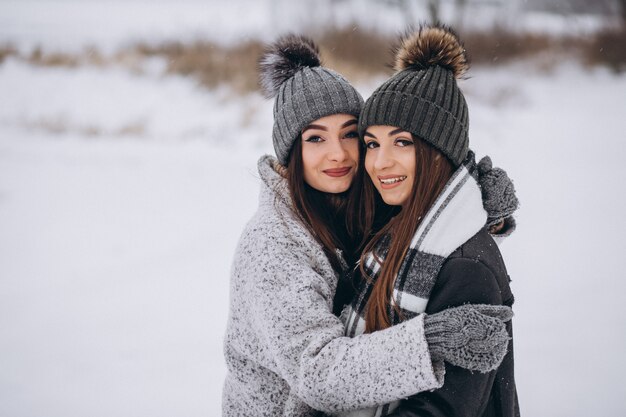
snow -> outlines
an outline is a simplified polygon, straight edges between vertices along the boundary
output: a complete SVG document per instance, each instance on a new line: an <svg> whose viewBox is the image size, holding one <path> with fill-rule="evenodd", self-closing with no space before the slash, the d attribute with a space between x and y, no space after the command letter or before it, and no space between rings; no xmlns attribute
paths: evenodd
<svg viewBox="0 0 626 417"><path fill-rule="evenodd" d="M522 206L518 215L519 229L502 247L516 298L515 334L517 379L524 415L535 416L623 415L626 410L626 389L620 381L626 365L622 352L626 346L626 312L621 297L626 287L622 279L620 260L626 226L623 214L626 208L622 185L626 173L622 164L626 155L623 111L626 106L626 77L618 77L601 70L588 73L569 65L552 74L538 76L521 71L514 74L510 81L525 98L523 103L507 109L489 109L470 100L470 108L474 115L482 110L480 125L474 124L473 138L485 137L484 146L498 163L506 168L514 179ZM504 74L487 71L477 75L471 82L499 84Z"/></svg>
<svg viewBox="0 0 626 417"><path fill-rule="evenodd" d="M238 235L255 208L259 184L255 162L261 154L271 152L271 104L256 94L239 96L224 87L211 91L198 87L192 79L164 74L158 61L139 73L116 67L38 68L13 59L6 59L0 66L0 417L70 417L203 416L220 414L221 385L226 370L221 352L228 307L228 273ZM622 376L626 369L626 308L621 298L626 289L620 262L626 233L623 161L626 157L626 76L565 62L551 69L539 69L520 63L494 68L475 68L462 84L470 107L472 146L480 157L487 153L513 177L522 205L517 216L519 229L500 247L513 280L516 376L522 412L527 417L625 416L626 392ZM58 15L52 14L52 2L38 2L40 17L25 13L32 1L0 1L0 39L26 44L44 39L66 51L74 47L63 31L71 32L75 17L95 6L112 33L77 29L76 43L95 40L109 46L132 39L131 26L151 37L150 18L165 36L193 36L192 15L210 3L183 1L179 11L172 12L172 22L162 17L173 7L156 1L152 18L134 10L146 3L120 4L58 0ZM375 88L380 78L357 86L366 96ZM184 30L174 22L190 9ZM22 9L21 22L42 24L31 26L18 24L15 12Z"/></svg>
<svg viewBox="0 0 626 417"><path fill-rule="evenodd" d="M242 224L253 210L250 198L257 184L245 161L231 151L217 150L203 143L154 144L136 140L103 139L96 141L68 137L59 140L21 133L3 132L0 169L0 259L2 282L0 289L0 328L3 336L0 345L0 415L13 416L41 415L58 416L217 415L221 383L225 370L220 351L227 309L229 260ZM242 193L233 193L230 184L236 184Z"/></svg>
<svg viewBox="0 0 626 417"><path fill-rule="evenodd" d="M131 73L121 68L80 67L70 72L63 68L48 68L34 67L13 59L8 59L0 69L0 91L7 93L2 100L9 100L0 109L0 123L14 128L47 129L52 131L82 133L93 136L112 135L138 135L143 138L160 140L212 138L217 144L245 141L254 143L260 140L240 134L224 136L221 130L227 121L236 126L264 123L256 120L255 110L263 100L259 95L249 97L244 102L230 100L231 91L223 88L217 90L212 94L197 93L199 88L192 80L178 76L165 76L162 71L149 71L145 73ZM271 126L271 120L264 124ZM271 108L266 113L271 115Z"/></svg>
<svg viewBox="0 0 626 417"><path fill-rule="evenodd" d="M158 42L167 40L188 41L196 39L208 39L224 44L230 44L249 38L258 38L266 41L288 31L319 30L328 25L343 27L358 26L396 35L406 24L424 21L428 15L424 4L412 2L407 13L385 1L359 0L318 0L314 2L296 2L289 0L239 0L226 2L217 0L110 0L106 1L84 0L1 0L0 5L0 45L6 42L23 51L30 51L38 47L48 51L79 51L95 47L104 53L110 53L124 46L141 41ZM531 11L520 16L516 13L519 8L515 3L502 2L503 8L495 1L473 9L465 14L463 22L466 27L482 28L497 25L515 29L560 34L570 32L584 35L603 27L606 18L589 15L565 16ZM444 22L457 22L453 2L449 1L442 4L441 17Z"/></svg>

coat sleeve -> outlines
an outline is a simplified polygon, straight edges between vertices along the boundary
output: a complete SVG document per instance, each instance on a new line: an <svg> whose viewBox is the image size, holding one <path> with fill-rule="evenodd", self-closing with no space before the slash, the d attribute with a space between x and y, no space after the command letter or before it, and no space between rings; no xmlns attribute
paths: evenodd
<svg viewBox="0 0 626 417"><path fill-rule="evenodd" d="M274 239L265 243L265 249L255 251L255 268L240 273L257 274L250 280L248 295L255 301L249 303L255 332L261 342L259 348L267 351L262 355L270 360L267 366L287 382L292 392L311 407L326 413L332 413L369 407L394 401L415 393L440 387L442 383L441 375L435 375L423 330L423 317L417 317L402 324L386 330L353 338L344 337L344 325L332 312L332 300L336 283L320 273L310 258L312 249L285 239Z"/></svg>
<svg viewBox="0 0 626 417"><path fill-rule="evenodd" d="M443 387L434 391L415 395L401 402L399 407L388 416L398 417L434 416L477 417L482 414L488 402L496 371L485 373L471 372L465 369L445 363L445 382ZM427 313L434 313L452 307L468 303L502 305L502 299L496 278L489 268L479 261L465 258L454 258L446 261L441 270L427 306Z"/></svg>

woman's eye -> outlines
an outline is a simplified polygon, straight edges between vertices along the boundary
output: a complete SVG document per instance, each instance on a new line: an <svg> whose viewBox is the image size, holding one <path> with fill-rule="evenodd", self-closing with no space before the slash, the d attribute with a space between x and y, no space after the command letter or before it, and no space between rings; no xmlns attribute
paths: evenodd
<svg viewBox="0 0 626 417"><path fill-rule="evenodd" d="M312 136L305 139L305 142L316 143L322 142L324 140L319 136Z"/></svg>
<svg viewBox="0 0 626 417"><path fill-rule="evenodd" d="M371 142L367 142L365 145L367 149L373 149L377 147L378 147L378 143L374 141L369 141Z"/></svg>
<svg viewBox="0 0 626 417"><path fill-rule="evenodd" d="M347 133L346 133L344 137L347 138L351 139L358 138L359 136L357 131L355 130L356 131L351 131Z"/></svg>
<svg viewBox="0 0 626 417"><path fill-rule="evenodd" d="M414 142L412 140L399 138L395 142L398 146L403 147L409 146L414 144Z"/></svg>

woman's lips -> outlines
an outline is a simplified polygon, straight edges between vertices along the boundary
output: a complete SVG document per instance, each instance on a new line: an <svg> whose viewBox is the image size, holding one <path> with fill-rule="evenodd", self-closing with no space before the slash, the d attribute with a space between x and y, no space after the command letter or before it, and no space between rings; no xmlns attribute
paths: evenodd
<svg viewBox="0 0 626 417"><path fill-rule="evenodd" d="M346 175L351 171L351 167L344 167L342 168L336 168L324 170L322 171L327 175L328 175L332 177L342 177Z"/></svg>

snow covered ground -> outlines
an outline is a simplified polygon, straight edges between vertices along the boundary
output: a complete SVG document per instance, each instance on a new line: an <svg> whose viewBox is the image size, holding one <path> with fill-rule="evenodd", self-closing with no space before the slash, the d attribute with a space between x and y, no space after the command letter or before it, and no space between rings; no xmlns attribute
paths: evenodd
<svg viewBox="0 0 626 417"><path fill-rule="evenodd" d="M192 79L163 75L158 62L141 75L118 68L81 67L74 69L32 67L12 58L0 63L0 417L58 417L219 416L221 385L225 370L221 350L228 305L228 270L239 232L255 209L258 187L255 163L260 154L271 151L271 104L257 95L235 96L225 88L210 92L197 87ZM476 68L462 85L470 105L472 145L480 156L487 153L514 178L522 206L518 215L519 230L501 246L516 294L515 347L517 381L523 415L532 417L625 416L626 390L622 376L626 370L626 309L622 300L626 285L620 263L626 230L623 162L626 158L626 78L601 69L586 70L571 62L546 71L519 64L492 69ZM3 24L2 38L19 43L41 28L8 33ZM18 25L6 11L30 2L0 2L0 19ZM64 25L42 16L50 35ZM358 87L367 96L379 79ZM62 36L59 46L70 49L69 40Z"/></svg>

